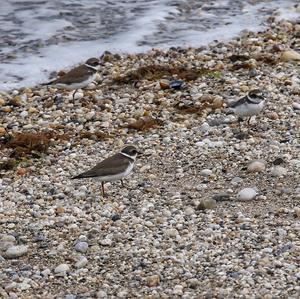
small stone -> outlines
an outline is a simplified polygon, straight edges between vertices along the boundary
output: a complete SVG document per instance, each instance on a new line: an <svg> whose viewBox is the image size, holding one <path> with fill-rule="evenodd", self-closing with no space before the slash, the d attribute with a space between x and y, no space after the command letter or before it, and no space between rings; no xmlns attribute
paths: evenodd
<svg viewBox="0 0 300 299"><path fill-rule="evenodd" d="M44 270L40 273L45 277L51 274L51 270L47 268L47 269Z"/></svg>
<svg viewBox="0 0 300 299"><path fill-rule="evenodd" d="M5 103L6 103L4 99L0 98L0 107L5 105Z"/></svg>
<svg viewBox="0 0 300 299"><path fill-rule="evenodd" d="M185 215L190 216L194 214L195 212L193 208L191 207L187 207L185 210Z"/></svg>
<svg viewBox="0 0 300 299"><path fill-rule="evenodd" d="M282 238L286 236L287 235L287 231L281 228L278 228L277 231L278 236Z"/></svg>
<svg viewBox="0 0 300 299"><path fill-rule="evenodd" d="M297 52L293 50L287 50L283 52L281 56L281 60L284 61L299 61L300 59L300 53Z"/></svg>
<svg viewBox="0 0 300 299"><path fill-rule="evenodd" d="M65 208L62 206L57 206L55 210L56 214L59 215L65 213Z"/></svg>
<svg viewBox="0 0 300 299"><path fill-rule="evenodd" d="M183 294L183 286L181 285L175 285L173 290L173 294L178 295L179 296Z"/></svg>
<svg viewBox="0 0 300 299"><path fill-rule="evenodd" d="M62 264L58 265L54 270L54 273L60 276L65 276L66 274L70 269L68 264Z"/></svg>
<svg viewBox="0 0 300 299"><path fill-rule="evenodd" d="M300 207L295 207L294 211L297 217L300 218Z"/></svg>
<svg viewBox="0 0 300 299"><path fill-rule="evenodd" d="M178 230L174 228L169 228L171 229L167 229L165 232L165 233L167 236L175 238L178 234Z"/></svg>
<svg viewBox="0 0 300 299"><path fill-rule="evenodd" d="M7 113L12 112L12 108L8 106L4 106L2 109L2 111Z"/></svg>
<svg viewBox="0 0 300 299"><path fill-rule="evenodd" d="M237 195L237 197L239 200L246 201L254 199L258 194L256 190L253 188L245 188L241 190Z"/></svg>
<svg viewBox="0 0 300 299"><path fill-rule="evenodd" d="M88 248L88 243L86 242L77 242L75 246L75 250L79 252L83 253L87 252Z"/></svg>
<svg viewBox="0 0 300 299"><path fill-rule="evenodd" d="M230 199L230 195L228 193L224 192L216 194L215 194L212 196L213 200L217 201L215 202L225 201L229 201Z"/></svg>
<svg viewBox="0 0 300 299"><path fill-rule="evenodd" d="M100 244L103 246L111 246L112 244L112 240L107 238L106 238L102 240L101 239Z"/></svg>
<svg viewBox="0 0 300 299"><path fill-rule="evenodd" d="M216 200L211 198L209 199L202 199L198 205L197 208L197 210L202 210L211 209L215 208L217 204L216 205Z"/></svg>
<svg viewBox="0 0 300 299"><path fill-rule="evenodd" d="M104 299L108 298L107 295L108 294L104 291L98 291L96 294L96 298L99 299Z"/></svg>
<svg viewBox="0 0 300 299"><path fill-rule="evenodd" d="M251 162L250 162L247 167L247 171L250 172L262 172L264 171L266 167L265 168L265 163L263 161L259 160L255 160Z"/></svg>
<svg viewBox="0 0 300 299"><path fill-rule="evenodd" d="M271 169L271 175L275 177L279 177L286 176L287 174L287 169L281 166L277 165L275 166Z"/></svg>
<svg viewBox="0 0 300 299"><path fill-rule="evenodd" d="M211 171L213 170L207 169L203 169L200 173L201 176L207 177L211 176L213 172Z"/></svg>
<svg viewBox="0 0 300 299"><path fill-rule="evenodd" d="M16 175L24 176L27 172L26 168L24 168L20 167L21 168L18 168L16 173L18 174Z"/></svg>
<svg viewBox="0 0 300 299"><path fill-rule="evenodd" d="M200 130L201 132L205 133L209 131L211 127L210 126L207 122L205 122L201 125Z"/></svg>
<svg viewBox="0 0 300 299"><path fill-rule="evenodd" d="M28 110L29 113L33 114L34 113L38 113L38 109L37 109L34 107L30 107Z"/></svg>
<svg viewBox="0 0 300 299"><path fill-rule="evenodd" d="M200 282L199 280L195 278L192 278L188 280L188 286L193 289L195 289L199 286Z"/></svg>
<svg viewBox="0 0 300 299"><path fill-rule="evenodd" d="M300 110L300 103L294 102L292 103L292 107L296 110Z"/></svg>
<svg viewBox="0 0 300 299"><path fill-rule="evenodd" d="M5 134L6 136L6 129L4 127L0 127L0 137L4 136Z"/></svg>
<svg viewBox="0 0 300 299"><path fill-rule="evenodd" d="M16 241L15 237L11 235L2 235L0 238L0 251L6 251L9 247L13 246Z"/></svg>
<svg viewBox="0 0 300 299"><path fill-rule="evenodd" d="M170 81L166 79L162 79L162 81L161 79L159 83L160 85L161 90L162 89L166 89L170 88Z"/></svg>
<svg viewBox="0 0 300 299"><path fill-rule="evenodd" d="M284 163L285 161L284 162L283 158L279 157L277 158L273 161L273 165L279 165Z"/></svg>
<svg viewBox="0 0 300 299"><path fill-rule="evenodd" d="M25 104L21 97L22 96L15 96L14 98L10 100L9 104L15 107L19 107Z"/></svg>
<svg viewBox="0 0 300 299"><path fill-rule="evenodd" d="M269 111L271 112L267 112L266 115L269 119L274 120L275 120L279 119L279 115L274 111Z"/></svg>
<svg viewBox="0 0 300 299"><path fill-rule="evenodd" d="M217 109L222 108L224 103L222 99L220 98L216 98L213 100L212 107L213 109Z"/></svg>
<svg viewBox="0 0 300 299"><path fill-rule="evenodd" d="M18 289L19 289L23 291L27 290L31 288L31 285L25 282L22 282L18 284Z"/></svg>
<svg viewBox="0 0 300 299"><path fill-rule="evenodd" d="M28 116L28 111L22 111L20 114L21 117L24 118Z"/></svg>
<svg viewBox="0 0 300 299"><path fill-rule="evenodd" d="M79 257L81 258L76 262L75 267L78 269L85 267L88 263L88 259L86 257L82 256L83 257Z"/></svg>
<svg viewBox="0 0 300 299"><path fill-rule="evenodd" d="M159 285L160 283L160 276L158 275L151 275L153 276L148 276L146 280L147 282L148 287L155 287Z"/></svg>
<svg viewBox="0 0 300 299"><path fill-rule="evenodd" d="M4 255L5 258L12 259L20 257L26 254L27 254L28 250L28 246L24 245L20 245L16 246L12 246L7 249Z"/></svg>
<svg viewBox="0 0 300 299"><path fill-rule="evenodd" d="M256 77L258 74L257 70L255 68L251 68L248 73L249 77Z"/></svg>
<svg viewBox="0 0 300 299"><path fill-rule="evenodd" d="M121 216L119 214L115 214L111 217L112 221L116 221L121 219Z"/></svg>

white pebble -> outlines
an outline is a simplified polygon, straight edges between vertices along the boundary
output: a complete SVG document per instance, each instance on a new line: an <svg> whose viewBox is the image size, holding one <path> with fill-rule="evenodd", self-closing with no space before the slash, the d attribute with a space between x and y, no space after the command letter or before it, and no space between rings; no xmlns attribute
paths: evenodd
<svg viewBox="0 0 300 299"><path fill-rule="evenodd" d="M242 189L237 195L237 198L240 200L242 200L246 201L254 199L257 195L258 194L256 190L252 188L246 188Z"/></svg>
<svg viewBox="0 0 300 299"><path fill-rule="evenodd" d="M201 176L207 177L211 176L213 172L211 171L213 170L207 169L203 169L200 173Z"/></svg>
<svg viewBox="0 0 300 299"><path fill-rule="evenodd" d="M28 246L22 245L18 246L12 246L7 249L5 253L5 257L9 259L17 258L22 256L26 254L28 251Z"/></svg>
<svg viewBox="0 0 300 299"><path fill-rule="evenodd" d="M107 238L102 240L101 239L100 244L103 246L111 246L112 244L112 240Z"/></svg>
<svg viewBox="0 0 300 299"><path fill-rule="evenodd" d="M296 110L300 110L300 103L294 102L292 103L292 107Z"/></svg>
<svg viewBox="0 0 300 299"><path fill-rule="evenodd" d="M79 252L84 253L88 250L88 243L86 242L78 242L77 244L76 242L75 249L75 250Z"/></svg>
<svg viewBox="0 0 300 299"><path fill-rule="evenodd" d="M28 111L25 110L21 112L20 115L23 119L24 118L28 116Z"/></svg>
<svg viewBox="0 0 300 299"><path fill-rule="evenodd" d="M83 256L84 257L82 257L76 262L75 267L78 269L85 267L88 263L88 259L87 258Z"/></svg>
<svg viewBox="0 0 300 299"><path fill-rule="evenodd" d="M59 275L63 275L63 276L68 272L70 268L69 269L69 265L65 264L61 264L59 265L54 269L54 273Z"/></svg>
<svg viewBox="0 0 300 299"><path fill-rule="evenodd" d="M250 172L261 172L265 170L265 163L263 161L259 160L255 160L251 162L248 165L247 170Z"/></svg>
<svg viewBox="0 0 300 299"><path fill-rule="evenodd" d="M271 171L272 176L279 177L285 176L287 173L287 172L286 168L285 168L281 166L276 166L272 168Z"/></svg>
<svg viewBox="0 0 300 299"><path fill-rule="evenodd" d="M178 233L177 229L173 228L169 228L171 229L167 229L165 232L166 235L170 237L175 237L179 234Z"/></svg>

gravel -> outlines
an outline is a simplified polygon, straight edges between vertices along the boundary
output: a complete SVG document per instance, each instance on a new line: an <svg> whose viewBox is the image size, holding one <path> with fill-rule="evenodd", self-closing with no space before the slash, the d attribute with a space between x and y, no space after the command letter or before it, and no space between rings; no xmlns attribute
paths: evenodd
<svg viewBox="0 0 300 299"><path fill-rule="evenodd" d="M246 32L239 38L225 43L215 42L208 47L183 49L153 50L145 54L121 56L108 55L94 87L77 93L83 97L73 100L71 93L43 87L27 88L1 94L0 209L1 216L0 223L0 295L6 298L133 298L299 298L300 200L299 170L300 126L299 111L293 103L300 103L299 80L294 61L281 61L282 53L288 48L299 49L299 24L271 19L269 28L258 34ZM124 187L118 182L105 184L108 198L102 198L100 182L92 180L74 181L70 178L130 143L134 143L143 154L138 158L134 172L125 181ZM268 90L269 98L262 113L254 118L249 128L243 122L241 135L235 116L230 113L227 104L242 97L254 87ZM159 80L185 80L181 89L161 88ZM177 70L182 65L189 70L188 75ZM147 70L148 65L157 65L155 72ZM249 68L256 69L249 77Z"/></svg>

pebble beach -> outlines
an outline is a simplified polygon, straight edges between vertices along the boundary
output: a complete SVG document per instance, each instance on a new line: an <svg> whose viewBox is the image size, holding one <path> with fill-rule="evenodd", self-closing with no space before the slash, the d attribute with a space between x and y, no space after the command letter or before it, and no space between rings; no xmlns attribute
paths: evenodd
<svg viewBox="0 0 300 299"><path fill-rule="evenodd" d="M238 37L227 42L215 42L199 48L174 47L167 50L154 49L145 53L122 55L107 52L101 57L102 65L96 82L75 93L44 86L11 90L0 94L0 297L12 299L22 298L61 299L98 298L263 298L300 298L300 282L300 84L299 72L300 56L300 23L269 17L267 29L257 33L245 31ZM99 182L91 180L71 181L71 177L89 168L128 144L135 144L143 154L138 159L134 171L122 187L120 182L106 184L107 198L102 198ZM235 116L227 106L253 89L266 90L268 97L263 112L251 120L250 128L243 122L241 133Z"/></svg>

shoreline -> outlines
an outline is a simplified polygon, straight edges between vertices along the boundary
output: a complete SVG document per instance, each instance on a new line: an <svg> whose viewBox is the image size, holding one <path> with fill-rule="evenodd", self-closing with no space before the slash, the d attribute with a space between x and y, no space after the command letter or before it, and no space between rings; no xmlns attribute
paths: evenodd
<svg viewBox="0 0 300 299"><path fill-rule="evenodd" d="M93 16L90 5L85 6L80 15L72 18L72 9L67 13L68 17L57 13L58 7L52 13L59 14L50 27L55 31L47 31L49 20L45 19L43 12L32 3L32 9L25 9L21 2L18 11L26 10L28 14L26 18L18 13L13 17L13 23L25 21L25 40L20 38L22 34L22 29L13 30L11 35L4 34L3 50L0 56L0 90L9 90L25 86L29 87L41 82L45 82L49 73L62 69L71 67L77 63L86 61L90 56L100 55L100 50L104 49L112 52L136 54L140 51L145 52L155 47L165 50L171 46L178 45L197 47L207 44L219 38L225 42L238 36L243 29L255 31L264 30L267 16L273 15L279 18L295 18L299 10L294 0L285 1L281 0L272 1L266 0L253 1L249 0L244 1L240 0L229 1L192 1L180 0L174 7L167 4L168 0L160 4L154 0L148 2L149 8L156 2L152 11L144 7L144 13L137 11L136 21L132 24L123 18L120 24L116 19L111 20L112 26L106 26L107 22L101 25L101 30L97 25L99 20ZM96 22L95 27L90 25L86 35L82 30L78 25L73 28L72 23L79 24L83 22L91 23ZM31 28L30 24L38 22L41 27L41 32L36 32L35 28ZM125 15L131 5L126 0L123 14ZM112 3L108 8L108 13L113 15L114 9ZM168 17L168 21L163 21L164 17ZM63 0L62 5L66 2L71 0ZM106 13L103 18L109 18ZM129 26L127 31L123 26ZM132 15L131 21L135 19Z"/></svg>
<svg viewBox="0 0 300 299"><path fill-rule="evenodd" d="M300 23L276 20L272 16L268 30L256 33L249 32L228 42L217 42L203 48L176 48L165 51L156 49L143 54L120 55L106 54L97 84L77 94L74 101L71 93L44 87L27 88L0 95L0 195L1 199L0 244L0 294L5 298L103 298L265 298L298 298L300 274L297 263L300 246L299 242L300 192L299 178L300 164L300 81L298 71L300 59ZM135 143L144 154L138 161L133 174L126 181L127 187L122 189L118 183L107 184L108 199L101 198L99 183L92 181L73 182L69 178L91 166L129 143ZM243 124L244 136L239 136L236 118L227 110L228 103L241 97L254 88L266 90L269 95L264 111L253 120L250 132ZM238 193L246 187L258 191L254 200L238 201ZM170 88L171 80L181 80L185 83L179 90ZM248 166L258 161L260 169Z"/></svg>

